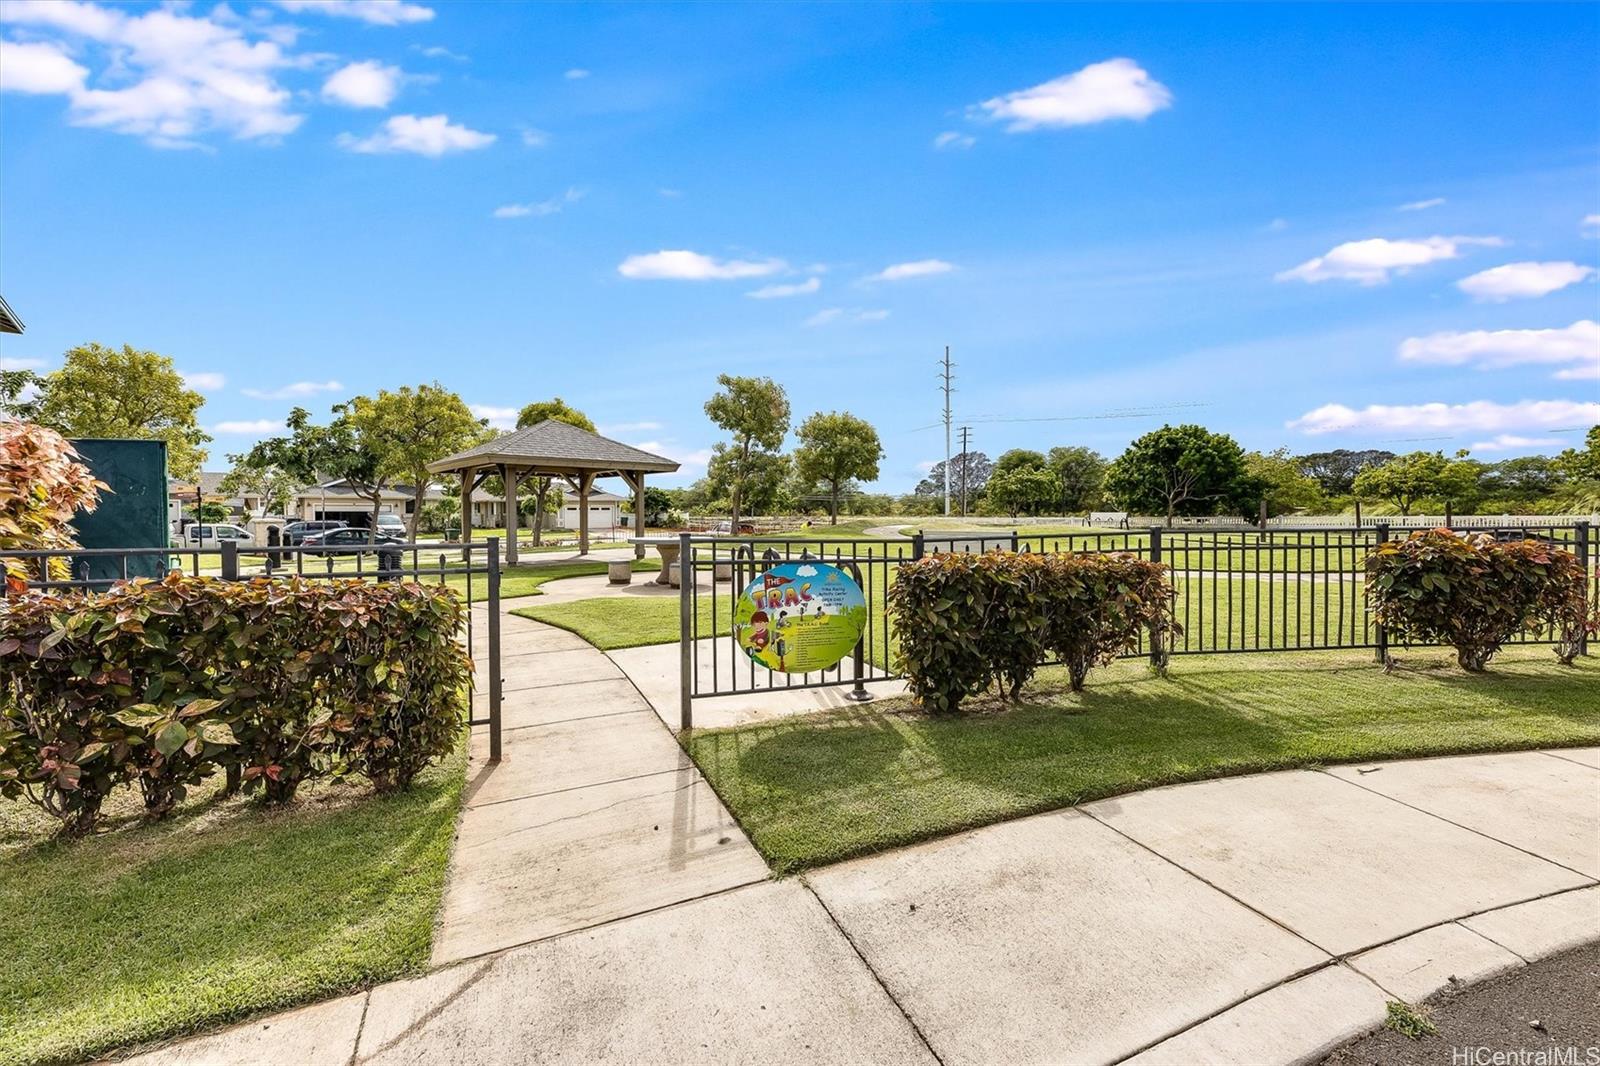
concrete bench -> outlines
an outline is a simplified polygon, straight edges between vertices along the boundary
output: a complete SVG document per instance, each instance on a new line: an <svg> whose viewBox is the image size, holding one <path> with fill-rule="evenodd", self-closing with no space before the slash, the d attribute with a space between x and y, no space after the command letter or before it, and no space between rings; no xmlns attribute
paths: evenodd
<svg viewBox="0 0 1600 1066"><path fill-rule="evenodd" d="M629 585L632 581L633 572L631 559L608 560L608 575L609 583L613 585Z"/></svg>

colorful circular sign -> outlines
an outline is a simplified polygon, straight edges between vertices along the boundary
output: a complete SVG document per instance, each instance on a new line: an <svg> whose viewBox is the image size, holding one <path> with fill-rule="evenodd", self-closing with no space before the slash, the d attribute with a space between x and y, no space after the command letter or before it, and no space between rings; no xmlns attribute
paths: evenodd
<svg viewBox="0 0 1600 1066"><path fill-rule="evenodd" d="M808 673L830 669L848 655L860 639L867 621L867 606L861 587L840 568L821 562L802 561L777 565L761 574L742 591L735 609L734 632L738 644L754 662L783 673Z"/></svg>

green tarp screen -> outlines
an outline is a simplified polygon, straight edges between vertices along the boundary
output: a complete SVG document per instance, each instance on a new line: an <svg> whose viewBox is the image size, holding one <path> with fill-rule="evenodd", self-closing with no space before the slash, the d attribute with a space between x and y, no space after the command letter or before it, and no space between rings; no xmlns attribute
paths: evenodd
<svg viewBox="0 0 1600 1066"><path fill-rule="evenodd" d="M95 476L111 488L102 494L96 511L79 513L73 521L79 545L86 548L164 548L169 546L168 493L165 441L115 439L83 439L70 441ZM123 557L76 557L73 562L73 578L101 580L140 576L158 578L165 573L166 555L127 556L125 572Z"/></svg>

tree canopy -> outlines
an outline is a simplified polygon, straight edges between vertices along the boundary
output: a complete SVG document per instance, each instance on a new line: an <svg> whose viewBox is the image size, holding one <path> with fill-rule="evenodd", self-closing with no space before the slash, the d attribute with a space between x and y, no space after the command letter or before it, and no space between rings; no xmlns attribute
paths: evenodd
<svg viewBox="0 0 1600 1066"><path fill-rule="evenodd" d="M1385 500L1396 505L1402 515L1409 515L1416 504L1427 498L1458 505L1468 502L1476 493L1482 465L1465 458L1463 453L1449 459L1441 452L1416 451L1390 460L1382 465L1364 470L1354 480L1353 489L1358 496Z"/></svg>
<svg viewBox="0 0 1600 1066"><path fill-rule="evenodd" d="M519 430L549 420L565 423L592 432L596 432L596 425L585 413L569 404L558 396L547 400L530 402L519 411L516 425ZM522 513L529 514L532 520L532 540L537 547L541 542L546 513L551 509L553 499L560 506L551 493L553 478L547 474L524 480L519 487L519 492L533 502L530 512L524 504ZM485 486L491 491L499 491L503 496L504 490L499 478L495 477L486 481Z"/></svg>
<svg viewBox="0 0 1600 1066"><path fill-rule="evenodd" d="M829 496L831 524L837 524L839 495L842 488L854 479L873 481L879 476L879 463L884 453L877 431L866 421L846 412L817 412L806 419L797 430L798 446L794 455L796 473L805 483L826 486Z"/></svg>
<svg viewBox="0 0 1600 1066"><path fill-rule="evenodd" d="M427 464L477 443L485 436L485 424L474 416L463 400L455 393L436 383L380 391L375 398L360 396L350 402L348 416L357 435L374 456L377 478L387 482L408 482L412 488L414 500L409 522L410 539L415 540L425 495L430 479Z"/></svg>
<svg viewBox="0 0 1600 1066"><path fill-rule="evenodd" d="M125 345L119 350L92 343L67 350L63 367L43 377L35 420L67 437L101 437L163 440L166 444L169 473L181 479L196 479L207 454L203 446L212 439L198 424L197 413L205 401L201 394L189 387L169 357Z"/></svg>
<svg viewBox="0 0 1600 1066"><path fill-rule="evenodd" d="M1262 487L1247 472L1243 450L1230 435L1211 432L1198 425L1189 424L1173 427L1168 425L1139 437L1108 469L1104 489L1127 511L1164 514L1169 525L1176 515L1212 515L1220 510L1249 514Z"/></svg>
<svg viewBox="0 0 1600 1066"><path fill-rule="evenodd" d="M1060 487L1055 475L1045 465L1014 465L1007 469L997 469L989 479L984 495L990 507L999 509L1014 517L1021 513L1036 514L1051 508L1059 499Z"/></svg>
<svg viewBox="0 0 1600 1066"><path fill-rule="evenodd" d="M1106 460L1092 449L1080 446L1060 446L1051 448L1047 457L1048 467L1056 478L1059 495L1058 506L1062 514L1086 513L1096 509L1101 500L1107 465Z"/></svg>
<svg viewBox="0 0 1600 1066"><path fill-rule="evenodd" d="M1332 451L1304 454L1296 458L1296 462L1302 473L1317 480L1328 494L1343 494L1351 492L1355 477L1366 469L1380 465L1396 457L1395 453L1380 449L1352 450L1338 449Z"/></svg>
<svg viewBox="0 0 1600 1066"><path fill-rule="evenodd" d="M790 427L790 409L786 393L780 385L765 377L743 377L724 374L717 377L721 390L705 403L705 412L712 421L732 436L732 442L715 444L707 476L728 489L733 528L737 529L748 484L759 470L764 479L770 479L779 464L784 468L776 483L787 475L788 461L777 453Z"/></svg>
<svg viewBox="0 0 1600 1066"><path fill-rule="evenodd" d="M959 499L964 485L969 503L977 498L985 489L994 468L993 462L982 451L970 451L950 458L950 489L953 498ZM931 467L926 477L914 487L914 496L943 497L945 463L942 459Z"/></svg>
<svg viewBox="0 0 1600 1066"><path fill-rule="evenodd" d="M516 425L518 429L526 428L547 420L552 420L575 426L592 432L596 431L595 423L584 413L568 404L560 397L554 397L549 400L532 402L524 406L519 412Z"/></svg>
<svg viewBox="0 0 1600 1066"><path fill-rule="evenodd" d="M351 404L340 404L332 409L334 417L327 425L315 425L305 408L294 408L286 420L287 435L261 440L243 458L243 463L256 468L274 467L305 485L312 484L323 478L345 480L352 490L371 504L373 529L381 506L381 494L388 481L380 471L379 458L371 442L358 432L351 415Z"/></svg>
<svg viewBox="0 0 1600 1066"><path fill-rule="evenodd" d="M1260 499L1266 503L1268 516L1273 517L1295 511L1314 512L1326 507L1327 499L1321 482L1305 473L1300 460L1290 455L1287 448L1280 448L1268 453L1252 452L1246 456L1246 470L1262 488Z"/></svg>

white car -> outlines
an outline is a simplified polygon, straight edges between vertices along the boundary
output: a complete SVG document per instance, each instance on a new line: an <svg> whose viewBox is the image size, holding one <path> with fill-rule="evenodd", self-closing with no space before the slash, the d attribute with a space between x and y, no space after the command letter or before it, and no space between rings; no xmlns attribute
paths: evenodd
<svg viewBox="0 0 1600 1066"><path fill-rule="evenodd" d="M404 538L407 531L406 524L400 515L391 513L379 514L377 521L377 530L382 533L386 533Z"/></svg>
<svg viewBox="0 0 1600 1066"><path fill-rule="evenodd" d="M208 544L216 545L224 541L231 541L243 546L253 544L253 538L250 532L236 525L228 524L196 524L189 525L185 532L185 540L192 545L204 546Z"/></svg>

